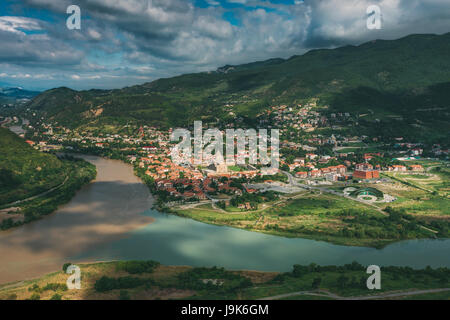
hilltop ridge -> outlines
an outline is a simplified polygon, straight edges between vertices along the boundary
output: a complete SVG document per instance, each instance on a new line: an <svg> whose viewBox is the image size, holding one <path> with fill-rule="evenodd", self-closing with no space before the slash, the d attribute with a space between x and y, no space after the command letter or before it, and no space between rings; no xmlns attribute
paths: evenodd
<svg viewBox="0 0 450 320"><path fill-rule="evenodd" d="M121 89L77 91L63 87L46 91L34 98L26 107L41 111L50 119L73 128L86 123L134 121L163 127L188 125L198 118L215 121L229 118L223 105L232 104L237 116L254 117L257 113L274 104L296 104L315 97L335 111L357 111L363 113L369 110L382 119L386 114L412 117L411 121L426 119L424 127L432 130L442 131L443 125L448 119L450 71L450 33L439 35L425 34L407 36L397 40L375 40L356 46L345 46L334 49L318 49L287 59L274 59L235 66L225 66L214 71L176 76ZM430 115L416 112L416 109L444 108L443 112Z"/></svg>

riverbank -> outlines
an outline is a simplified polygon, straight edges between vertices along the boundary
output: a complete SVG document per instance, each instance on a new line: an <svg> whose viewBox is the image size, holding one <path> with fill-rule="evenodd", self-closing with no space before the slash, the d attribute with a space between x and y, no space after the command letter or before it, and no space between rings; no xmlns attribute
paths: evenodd
<svg viewBox="0 0 450 320"><path fill-rule="evenodd" d="M436 238L434 233L423 228L409 216L407 221L404 214L393 210L391 214L386 213L382 214L378 210L355 201L334 195L314 192L306 192L274 203L253 211L231 212L217 209L208 204L204 204L190 208L175 207L170 209L170 213L198 221L215 225L226 226L262 233L291 238L302 238L328 242L340 245L364 247L382 248L389 244L404 240Z"/></svg>
<svg viewBox="0 0 450 320"><path fill-rule="evenodd" d="M9 204L2 205L0 207L4 213L0 218L0 229L5 230L25 224L39 219L56 211L61 206L69 202L82 187L92 182L95 178L97 173L95 166L81 159L72 159L66 158L61 160L65 168L62 182L56 186L39 194L27 197ZM14 214L9 214L10 209Z"/></svg>
<svg viewBox="0 0 450 320"><path fill-rule="evenodd" d="M344 246L363 247L368 248L381 249L400 240L364 239L362 241L354 240L346 238L335 237L327 235L313 234L297 233L294 235L287 232L270 230L270 231L253 228L244 228L234 227L227 224L211 223L191 218L200 222L207 223L219 226L226 226L234 228L242 229L247 231L260 233L275 236L287 238L296 238L312 240L317 241L321 241L336 245ZM181 217L188 217L181 214L175 214Z"/></svg>
<svg viewBox="0 0 450 320"><path fill-rule="evenodd" d="M159 193L152 178L146 175L146 170L134 166L134 173L148 188L155 198L154 209L164 213L172 214L204 223L220 226L226 226L261 233L290 238L301 238L327 242L339 245L362 247L370 247L380 249L390 244L400 241L418 239L443 239L448 238L450 223L445 221L424 220L407 214L401 208L388 211L374 205L319 190L302 192L301 194L287 196L282 200L259 204L257 210L242 211L237 208L222 210L211 203L186 209L178 207L167 207L161 198L157 198ZM112 155L107 152L103 153L99 151L103 156L108 157ZM126 162L124 157L118 157L122 161Z"/></svg>
<svg viewBox="0 0 450 320"><path fill-rule="evenodd" d="M293 299L309 300L320 299L346 300L389 299L425 299L448 300L450 296L450 288L448 284L450 269L445 268L437 269L413 270L408 268L386 267L381 269L382 275L381 290L372 291L367 289L366 282L368 277L365 266L355 263L339 267L335 266L319 266L312 264L307 266L295 265L290 272L229 271L221 268L196 268L185 266L173 266L159 265L154 262L108 262L89 264L79 264L82 277L81 290L67 290L66 283L68 276L62 270L48 274L40 278L0 286L0 300L50 299L73 300L116 300L123 299L156 300L183 299L225 299L264 300Z"/></svg>
<svg viewBox="0 0 450 320"><path fill-rule="evenodd" d="M206 212L198 209L188 210L172 210L168 213L176 215L180 217L192 219L200 222L218 226L225 226L244 230L252 232L256 232L276 236L288 238L297 238L308 239L318 241L322 241L338 245L360 247L368 247L380 249L399 240L387 239L355 239L323 234L319 232L313 233L303 233L298 231L294 231L278 229L265 229L260 222L264 221L264 217L260 216L255 219L250 218L251 213L239 216L235 215L228 215L211 208L211 210L206 210Z"/></svg>
<svg viewBox="0 0 450 320"><path fill-rule="evenodd" d="M95 166L83 160L70 157L58 157L52 154L44 153L34 149L30 146L31 142L27 142L17 135L23 133L23 129L17 126L11 127L11 131L5 128L0 128L0 230L4 230L36 220L55 211L59 206L68 202L82 186L86 185L95 178L96 174Z"/></svg>

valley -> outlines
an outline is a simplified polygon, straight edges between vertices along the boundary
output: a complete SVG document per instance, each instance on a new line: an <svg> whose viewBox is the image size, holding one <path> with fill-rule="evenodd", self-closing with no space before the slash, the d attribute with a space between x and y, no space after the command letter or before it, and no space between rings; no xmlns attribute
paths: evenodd
<svg viewBox="0 0 450 320"><path fill-rule="evenodd" d="M449 146L450 70L448 66L450 32L440 35L415 34L396 40L376 40L356 46L312 50L300 56L218 68L214 71L181 75L120 89L79 91L64 87L38 92L7 91L19 100L0 105L0 256L9 257L0 262L0 299L63 300L94 299L380 299L449 299L449 290L450 180ZM206 152L202 163L195 163L191 154L187 163L177 163L170 154L178 142L170 137L180 127L192 133L195 121L202 121L201 140L211 128L224 137L227 130L254 129L260 142L262 130L279 129L279 166L266 171L263 165L250 163L250 152L239 150L237 141L230 141L235 152L233 163L216 163ZM84 289L71 292L64 285L66 274L56 271L69 262L82 266ZM383 268L383 290L372 296L364 284L365 265L377 264ZM136 273L126 270L128 265L149 270ZM235 161L239 156L245 159L244 164ZM273 144L268 153L275 156Z"/></svg>

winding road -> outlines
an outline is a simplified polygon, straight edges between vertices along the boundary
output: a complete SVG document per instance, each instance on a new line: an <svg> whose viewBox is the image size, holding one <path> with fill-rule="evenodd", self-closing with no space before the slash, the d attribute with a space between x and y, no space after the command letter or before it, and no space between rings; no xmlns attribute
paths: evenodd
<svg viewBox="0 0 450 320"><path fill-rule="evenodd" d="M385 299L402 297L418 295L424 294L428 294L444 292L450 291L450 288L441 288L439 289L417 290L411 290L400 292L388 292L380 294L374 295L361 296L345 297L334 294L328 291L323 290L313 291L302 291L283 294L263 298L258 300L276 300L296 296L306 295L311 296L316 296L325 297L337 300L366 300Z"/></svg>
<svg viewBox="0 0 450 320"><path fill-rule="evenodd" d="M69 177L70 176L66 176L64 180L61 184L50 189L44 192L34 196L24 199L20 200L4 205L6 209L22 203L30 201L48 194L64 186L67 181Z"/></svg>

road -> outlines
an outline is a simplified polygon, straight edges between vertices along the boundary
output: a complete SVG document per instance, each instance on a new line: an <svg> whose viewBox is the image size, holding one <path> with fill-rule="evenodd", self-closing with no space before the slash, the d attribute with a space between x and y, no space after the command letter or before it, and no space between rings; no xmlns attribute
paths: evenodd
<svg viewBox="0 0 450 320"><path fill-rule="evenodd" d="M25 202L27 202L43 196L48 194L62 187L67 181L69 177L70 176L66 176L65 180L59 185L48 190L40 194L24 199L16 201L15 202L4 205L6 207L4 208L9 208Z"/></svg>
<svg viewBox="0 0 450 320"><path fill-rule="evenodd" d="M350 200L356 201L372 207L382 214L386 216L389 214L385 213L382 209L375 205L366 201L355 198L348 196L347 196L340 192L323 187L314 187L307 185L301 184L295 181L294 177L290 173L283 171L282 171L284 174L288 176L289 182L291 186L295 186L303 188L309 190L317 190L323 192L329 193L334 195L346 198Z"/></svg>
<svg viewBox="0 0 450 320"><path fill-rule="evenodd" d="M263 298L258 300L275 300L282 299L290 297L304 295L313 296L317 296L326 297L337 300L364 300L385 299L402 297L426 294L443 292L450 291L450 288L439 288L441 289L417 290L411 290L400 292L389 292L373 295L361 296L345 297L334 294L328 291L323 290L315 291L302 291L283 294Z"/></svg>

